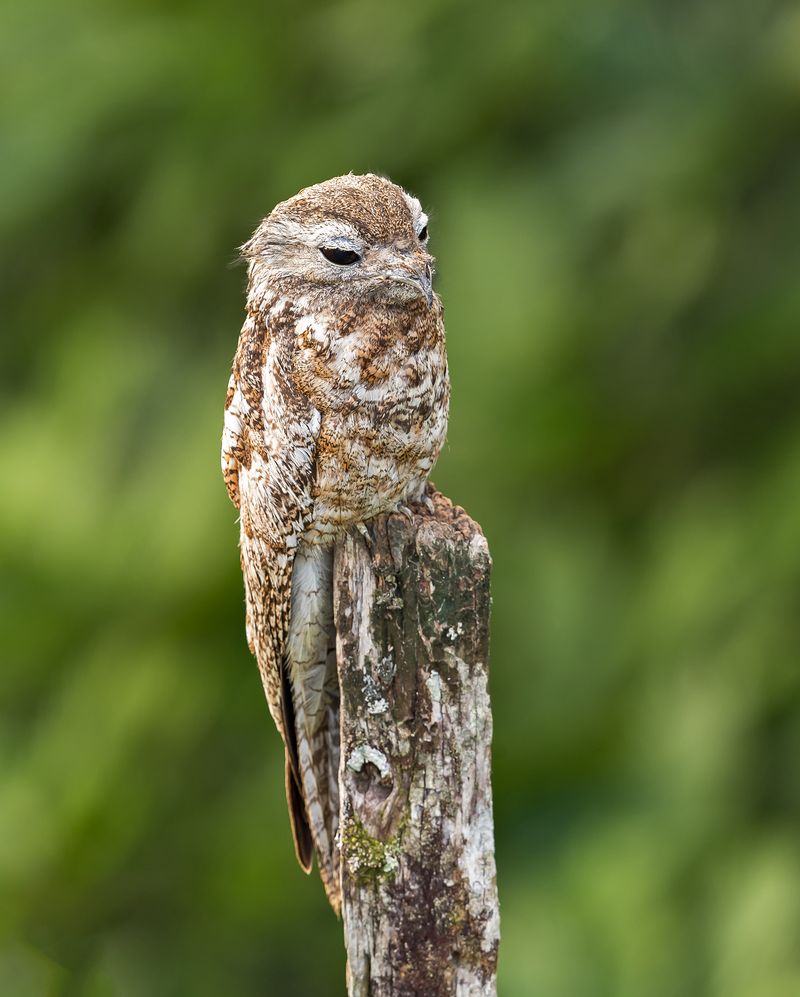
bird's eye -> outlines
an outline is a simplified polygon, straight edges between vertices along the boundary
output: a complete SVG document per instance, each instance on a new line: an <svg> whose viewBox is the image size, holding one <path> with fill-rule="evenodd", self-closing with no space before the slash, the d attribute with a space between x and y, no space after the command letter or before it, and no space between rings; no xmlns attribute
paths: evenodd
<svg viewBox="0 0 800 997"><path fill-rule="evenodd" d="M418 234L418 238L421 242L425 242L428 237L428 228L427 223L420 231Z"/></svg>
<svg viewBox="0 0 800 997"><path fill-rule="evenodd" d="M361 257L357 252L350 250L333 247L321 247L320 251L326 259L335 264L345 266L352 265L359 261Z"/></svg>

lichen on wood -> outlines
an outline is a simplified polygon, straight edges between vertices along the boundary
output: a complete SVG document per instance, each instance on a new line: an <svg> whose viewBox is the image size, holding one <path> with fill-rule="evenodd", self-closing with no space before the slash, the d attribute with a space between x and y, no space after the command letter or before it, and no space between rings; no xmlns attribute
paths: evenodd
<svg viewBox="0 0 800 997"><path fill-rule="evenodd" d="M491 716L488 692L489 551L478 525L446 498L431 489L427 503L414 508L410 517L398 512L370 522L367 537L354 530L336 546L334 574L335 616L341 701L340 826L344 930L348 957L348 989L351 997L481 997L494 994L499 928L495 872L490 771Z"/></svg>

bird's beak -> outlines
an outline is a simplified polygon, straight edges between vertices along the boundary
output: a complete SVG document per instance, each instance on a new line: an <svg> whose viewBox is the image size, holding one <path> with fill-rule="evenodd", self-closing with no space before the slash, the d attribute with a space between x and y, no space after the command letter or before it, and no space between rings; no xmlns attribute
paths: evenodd
<svg viewBox="0 0 800 997"><path fill-rule="evenodd" d="M416 261L409 261L394 266L385 273L388 280L411 287L416 291L418 296L425 299L430 310L433 302L432 273L429 262L420 263Z"/></svg>

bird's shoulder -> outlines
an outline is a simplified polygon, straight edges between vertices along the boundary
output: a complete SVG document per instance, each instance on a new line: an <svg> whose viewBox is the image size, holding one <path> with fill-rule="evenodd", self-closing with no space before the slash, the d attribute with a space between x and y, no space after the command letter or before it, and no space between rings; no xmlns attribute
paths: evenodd
<svg viewBox="0 0 800 997"><path fill-rule="evenodd" d="M297 309L288 301L275 297L264 302L262 307L248 313L239 338L226 399L222 452L223 472L230 492L242 514L244 526L277 540L287 535L286 524L308 515L321 415L309 398L298 389L292 376L292 357L295 332L300 316Z"/></svg>

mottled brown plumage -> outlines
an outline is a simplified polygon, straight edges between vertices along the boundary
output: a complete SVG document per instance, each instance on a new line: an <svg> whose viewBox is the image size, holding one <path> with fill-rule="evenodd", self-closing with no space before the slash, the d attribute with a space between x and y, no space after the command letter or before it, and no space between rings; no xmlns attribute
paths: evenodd
<svg viewBox="0 0 800 997"><path fill-rule="evenodd" d="M308 188L271 211L242 250L248 265L247 316L241 334L226 399L222 454L223 475L231 498L240 510L240 547L246 594L248 643L258 662L270 710L286 746L287 797L299 862L308 871L314 851L328 897L338 912L340 900L338 853L338 705L331 581L332 545L342 532L420 496L446 435L449 386L441 303L431 289L432 259L427 252L427 220L418 202L384 177L347 175Z"/></svg>

